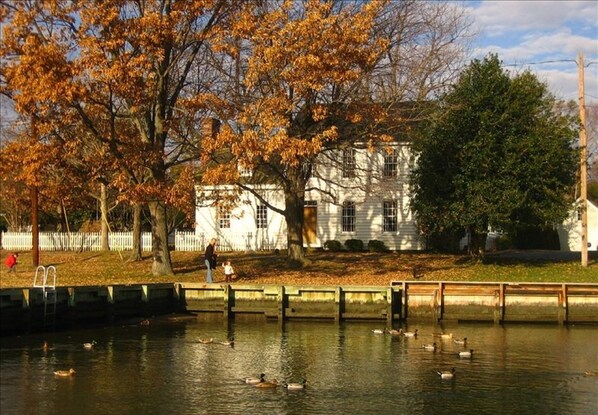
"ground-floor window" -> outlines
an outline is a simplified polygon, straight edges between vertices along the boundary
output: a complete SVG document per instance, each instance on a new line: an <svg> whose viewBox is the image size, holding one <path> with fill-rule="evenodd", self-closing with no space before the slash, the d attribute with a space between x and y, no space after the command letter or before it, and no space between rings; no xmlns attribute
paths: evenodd
<svg viewBox="0 0 598 415"><path fill-rule="evenodd" d="M224 207L220 207L218 213L218 224L220 229L227 229L231 227L231 214L230 210Z"/></svg>
<svg viewBox="0 0 598 415"><path fill-rule="evenodd" d="M390 201L383 201L383 232L397 232L397 201Z"/></svg>
<svg viewBox="0 0 598 415"><path fill-rule="evenodd" d="M342 232L355 232L355 218L356 214L355 209L355 202L351 201L344 201L342 208Z"/></svg>

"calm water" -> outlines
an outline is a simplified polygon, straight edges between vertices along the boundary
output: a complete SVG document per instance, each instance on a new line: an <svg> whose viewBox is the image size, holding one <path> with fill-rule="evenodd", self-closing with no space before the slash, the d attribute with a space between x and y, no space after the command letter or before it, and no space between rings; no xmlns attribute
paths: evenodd
<svg viewBox="0 0 598 415"><path fill-rule="evenodd" d="M146 326L138 325L0 339L0 413L6 414L235 414L257 412L265 414L558 414L598 414L598 376L584 376L585 371L598 369L598 327L590 326L458 324L439 326L411 323L408 329L418 328L420 335L415 339L375 334L370 330L383 327L378 323L290 322L283 325L274 322L239 320L233 322L165 319ZM290 381L308 379L308 387L301 391L259 389L242 383L240 378L265 372L266 378ZM421 345L434 341L433 333L441 330L469 338L469 347L475 350L473 359L461 359L455 354L464 347L438 339L441 349L435 352L425 351ZM236 338L234 348L216 344L199 344L200 337L222 340L232 335ZM78 372L71 378L56 378L52 371L72 367ZM435 371L456 367L456 378L442 381ZM83 350L82 342L97 341L94 351ZM41 350L45 339L51 349Z"/></svg>

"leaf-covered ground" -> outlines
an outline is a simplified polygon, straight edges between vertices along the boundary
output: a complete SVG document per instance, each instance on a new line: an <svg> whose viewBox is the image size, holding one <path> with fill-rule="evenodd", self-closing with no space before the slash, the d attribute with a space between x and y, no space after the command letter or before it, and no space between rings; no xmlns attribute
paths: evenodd
<svg viewBox="0 0 598 415"><path fill-rule="evenodd" d="M591 253L589 267L582 267L579 258L535 251L517 255L488 255L484 261L472 261L468 256L425 253L336 253L319 251L308 253L307 257L310 263L302 269L293 269L287 265L284 254L262 253L221 253L219 260L230 259L237 273L234 282L253 284L316 285L387 285L392 281L414 280L435 281L598 282L598 259L595 252ZM171 252L175 276L155 277L151 275L151 256L147 252L141 262L127 262L128 252L81 252L53 252L41 251L40 264L45 266L54 265L57 271L57 286L132 284L168 282L205 282L205 270L202 252ZM35 273L30 252L20 252L18 274L9 274L3 263L0 272L0 288L32 286ZM222 267L217 267L216 282L224 282ZM4 260L9 253L3 249L0 256Z"/></svg>

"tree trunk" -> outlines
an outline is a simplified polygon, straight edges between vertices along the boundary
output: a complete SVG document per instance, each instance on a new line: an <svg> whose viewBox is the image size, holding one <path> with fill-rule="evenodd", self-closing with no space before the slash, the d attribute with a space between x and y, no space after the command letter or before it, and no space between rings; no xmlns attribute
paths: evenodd
<svg viewBox="0 0 598 415"><path fill-rule="evenodd" d="M288 259L291 264L297 266L302 266L306 264L305 252L303 246L303 233L302 233L304 214L304 192L298 191L285 191L285 218L287 227Z"/></svg>
<svg viewBox="0 0 598 415"><path fill-rule="evenodd" d="M142 261L142 255L141 236L142 230L141 223L142 205L139 203L135 203L133 207L133 245L131 255L128 261Z"/></svg>
<svg viewBox="0 0 598 415"><path fill-rule="evenodd" d="M106 185L103 183L101 183L100 203L101 221L101 251L110 251L109 242L109 236L108 213L108 209L107 194Z"/></svg>
<svg viewBox="0 0 598 415"><path fill-rule="evenodd" d="M34 267L39 267L39 207L38 188L34 185L31 189L31 212L32 234L32 262Z"/></svg>
<svg viewBox="0 0 598 415"><path fill-rule="evenodd" d="M479 259L484 257L485 252L485 245L487 233L479 233L474 230L471 226L468 230L468 250L471 257Z"/></svg>
<svg viewBox="0 0 598 415"><path fill-rule="evenodd" d="M152 275L156 276L169 275L173 275L173 273L168 243L168 238L166 208L162 202L158 201L153 201L149 203L152 232L152 252L153 256L152 271Z"/></svg>

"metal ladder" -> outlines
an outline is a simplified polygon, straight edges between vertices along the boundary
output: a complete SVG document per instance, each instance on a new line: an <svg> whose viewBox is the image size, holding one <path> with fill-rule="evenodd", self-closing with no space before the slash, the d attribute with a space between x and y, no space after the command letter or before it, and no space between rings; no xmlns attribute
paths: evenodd
<svg viewBox="0 0 598 415"><path fill-rule="evenodd" d="M44 328L50 324L55 325L56 309L57 300L56 289L56 268L52 266L45 267L41 265L36 268L36 270L33 285L36 288L42 288L44 307ZM40 277L38 282L38 274L41 273ZM51 282L50 284L49 278L51 278Z"/></svg>

